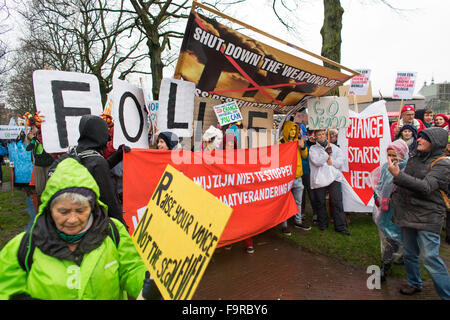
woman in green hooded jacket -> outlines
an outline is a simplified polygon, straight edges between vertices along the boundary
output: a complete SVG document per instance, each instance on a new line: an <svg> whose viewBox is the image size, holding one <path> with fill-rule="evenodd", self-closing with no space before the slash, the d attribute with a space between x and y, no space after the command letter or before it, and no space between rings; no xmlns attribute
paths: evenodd
<svg viewBox="0 0 450 320"><path fill-rule="evenodd" d="M39 212L29 233L22 232L6 244L0 253L0 300L20 298L70 300L93 299L126 299L130 297L137 298L143 286L146 268L134 246L130 237L123 224L113 218L108 218L106 205L99 201L99 189L94 179L85 167L74 159L68 158L61 162L48 182L41 198L42 202ZM35 248L32 255L27 251L25 263L23 263L19 252L23 252L24 242L28 248ZM24 235L27 240L22 242Z"/></svg>

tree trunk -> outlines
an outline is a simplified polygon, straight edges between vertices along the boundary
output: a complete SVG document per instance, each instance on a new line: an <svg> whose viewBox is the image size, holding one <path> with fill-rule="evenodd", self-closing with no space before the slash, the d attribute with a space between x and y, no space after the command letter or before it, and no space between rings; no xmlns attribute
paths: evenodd
<svg viewBox="0 0 450 320"><path fill-rule="evenodd" d="M340 63L341 57L341 41L342 18L344 11L340 3L340 0L324 0L324 20L323 25L320 32L322 36L322 46L321 55L334 61ZM326 63L323 65L333 69L340 70L339 68Z"/></svg>
<svg viewBox="0 0 450 320"><path fill-rule="evenodd" d="M153 99L158 100L159 98L159 94L161 83L163 76L163 69L164 65L162 61L162 49L157 38L153 40L153 41L149 39L147 43L149 48L150 48L149 53L150 58L151 62L150 67L151 67L152 83L152 89Z"/></svg>

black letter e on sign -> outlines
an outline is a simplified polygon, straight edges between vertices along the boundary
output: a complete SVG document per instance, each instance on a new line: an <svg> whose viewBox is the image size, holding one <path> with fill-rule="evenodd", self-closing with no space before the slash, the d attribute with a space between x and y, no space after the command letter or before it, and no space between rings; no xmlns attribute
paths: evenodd
<svg viewBox="0 0 450 320"><path fill-rule="evenodd" d="M56 121L58 134L61 148L66 148L69 146L67 130L67 126L65 118L71 116L82 116L87 114L91 114L91 108L74 108L64 107L64 102L62 94L62 91L77 91L88 92L90 91L90 87L89 83L67 81L53 80L51 83L55 112Z"/></svg>

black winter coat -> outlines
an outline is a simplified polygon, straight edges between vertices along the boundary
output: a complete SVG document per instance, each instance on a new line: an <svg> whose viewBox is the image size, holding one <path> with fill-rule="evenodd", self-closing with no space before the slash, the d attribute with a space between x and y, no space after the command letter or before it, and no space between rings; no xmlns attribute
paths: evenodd
<svg viewBox="0 0 450 320"><path fill-rule="evenodd" d="M426 135L432 143L432 151L425 153L418 151L408 160L405 170L392 180L397 185L392 195L392 204L394 211L393 222L399 226L440 233L443 223L446 209L442 194L438 191L441 189L447 192L450 179L450 160L446 158L435 163L432 169L429 169L433 161L444 155L444 151L446 147L448 134L446 130L438 127L432 127L422 131L421 134Z"/></svg>
<svg viewBox="0 0 450 320"><path fill-rule="evenodd" d="M81 163L85 166L95 179L100 189L100 200L108 206L108 215L121 221L124 223L123 214L110 174L110 170L122 160L123 154L122 148L120 148L106 160L103 156L92 156L81 159ZM107 123L103 119L98 116L90 115L86 115L81 118L79 125L80 136L78 140L78 145L76 149L78 153L88 150L93 150L103 155L103 151L109 139L109 135Z"/></svg>

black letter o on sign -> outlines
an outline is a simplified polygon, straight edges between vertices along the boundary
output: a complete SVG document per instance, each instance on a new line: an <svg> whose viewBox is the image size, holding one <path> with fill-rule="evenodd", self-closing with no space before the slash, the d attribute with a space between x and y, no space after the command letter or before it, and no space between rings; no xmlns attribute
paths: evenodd
<svg viewBox="0 0 450 320"><path fill-rule="evenodd" d="M143 120L144 122L142 111L139 103L137 99L132 93L127 91L122 96L120 100L119 107L119 119L121 127L121 128L126 139L131 142L137 142L139 139L142 133L143 129ZM128 133L125 127L124 118L124 106L125 100L128 98L132 98L138 110L140 119L139 128L137 135L135 137L131 137Z"/></svg>

